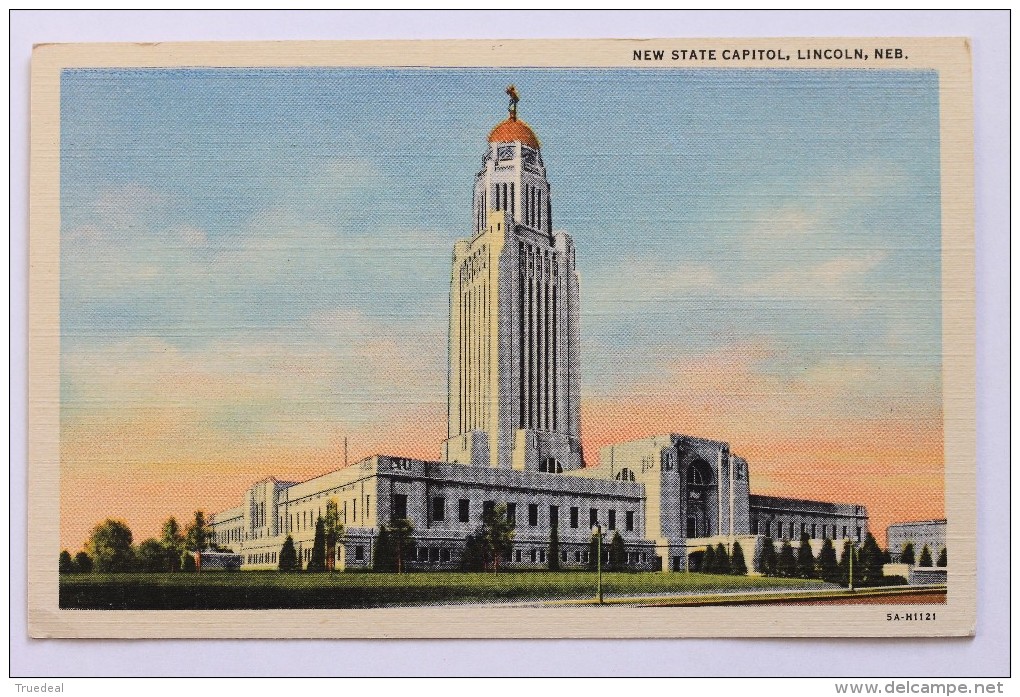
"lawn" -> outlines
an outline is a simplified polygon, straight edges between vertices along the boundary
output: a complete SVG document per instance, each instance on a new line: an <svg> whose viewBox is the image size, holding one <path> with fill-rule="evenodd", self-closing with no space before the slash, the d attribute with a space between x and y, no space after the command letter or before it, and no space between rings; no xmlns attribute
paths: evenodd
<svg viewBox="0 0 1020 697"><path fill-rule="evenodd" d="M60 577L60 607L84 609L232 609L356 608L464 603L489 603L593 597L596 585L595 572L468 573L436 572L397 574L365 573L320 574L238 571L195 574L67 574ZM689 573L603 573L605 598L648 594L671 595L690 593L835 588L818 581Z"/></svg>

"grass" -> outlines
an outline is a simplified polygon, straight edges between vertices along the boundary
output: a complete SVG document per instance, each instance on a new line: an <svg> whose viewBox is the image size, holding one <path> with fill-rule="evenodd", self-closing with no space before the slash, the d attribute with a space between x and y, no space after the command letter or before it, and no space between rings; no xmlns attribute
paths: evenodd
<svg viewBox="0 0 1020 697"><path fill-rule="evenodd" d="M464 603L488 603L592 597L596 588L595 572L467 573L443 572L395 574L362 573L308 574L309 573L249 572L208 572L200 574L72 574L60 576L60 607L79 609L241 609L356 608ZM819 581L687 573L603 573L603 585L606 598L649 594L666 595L715 592L723 593L780 590L833 588Z"/></svg>

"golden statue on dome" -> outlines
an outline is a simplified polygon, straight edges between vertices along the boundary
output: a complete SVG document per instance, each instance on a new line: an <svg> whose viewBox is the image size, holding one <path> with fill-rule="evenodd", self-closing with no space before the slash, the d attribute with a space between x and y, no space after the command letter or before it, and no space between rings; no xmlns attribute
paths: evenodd
<svg viewBox="0 0 1020 697"><path fill-rule="evenodd" d="M510 99L509 110L511 120L516 120L517 116L517 105L519 101L519 96L515 87L513 84L512 84L507 87L506 92Z"/></svg>

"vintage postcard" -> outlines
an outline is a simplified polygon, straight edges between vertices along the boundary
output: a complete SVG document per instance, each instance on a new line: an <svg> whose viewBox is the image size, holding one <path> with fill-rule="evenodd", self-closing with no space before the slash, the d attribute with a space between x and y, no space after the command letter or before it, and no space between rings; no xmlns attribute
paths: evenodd
<svg viewBox="0 0 1020 697"><path fill-rule="evenodd" d="M965 39L852 39L349 42L40 45L33 56L31 172L29 618L34 637L421 637L948 636L974 633L976 579L972 115L969 45Z"/></svg>

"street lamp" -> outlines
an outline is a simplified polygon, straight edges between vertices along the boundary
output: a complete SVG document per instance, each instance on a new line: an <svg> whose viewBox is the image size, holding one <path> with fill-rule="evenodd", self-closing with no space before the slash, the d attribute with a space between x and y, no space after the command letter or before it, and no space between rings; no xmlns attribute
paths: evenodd
<svg viewBox="0 0 1020 697"><path fill-rule="evenodd" d="M849 565L849 576L848 580L849 584L849 592L854 592L853 566L853 562L855 550L855 544L853 539L849 537L844 538L845 542L850 544L848 567Z"/></svg>
<svg viewBox="0 0 1020 697"><path fill-rule="evenodd" d="M597 524L592 527L592 533L597 539L597 600L599 604L603 604L602 568L602 532L601 525Z"/></svg>

